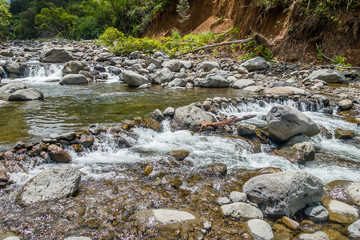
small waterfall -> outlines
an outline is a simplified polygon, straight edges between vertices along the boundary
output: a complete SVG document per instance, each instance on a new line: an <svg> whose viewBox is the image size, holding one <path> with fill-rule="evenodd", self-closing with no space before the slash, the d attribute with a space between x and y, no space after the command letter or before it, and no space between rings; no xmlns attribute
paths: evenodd
<svg viewBox="0 0 360 240"><path fill-rule="evenodd" d="M27 77L23 80L37 81L41 82L50 80L59 79L63 76L61 71L63 67L62 65L52 64L50 65L30 65L27 71L26 75Z"/></svg>

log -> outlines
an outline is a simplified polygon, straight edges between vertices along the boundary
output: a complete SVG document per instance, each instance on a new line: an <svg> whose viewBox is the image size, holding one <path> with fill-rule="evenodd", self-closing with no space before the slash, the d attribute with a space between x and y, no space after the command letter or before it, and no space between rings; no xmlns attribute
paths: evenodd
<svg viewBox="0 0 360 240"><path fill-rule="evenodd" d="M192 53L207 49L211 48L215 48L215 47L228 45L237 44L248 42L254 39L252 38L246 38L248 39L236 40L227 42L217 43L219 44L208 45L198 48L195 49L191 51L187 52L188 53Z"/></svg>
<svg viewBox="0 0 360 240"><path fill-rule="evenodd" d="M209 127L209 126L217 128L220 127L230 124L238 122L244 120L250 119L256 117L256 115L248 115L238 118L232 118L217 122L213 123L205 123L207 122L202 123L200 128L199 133L201 133L203 129L204 128Z"/></svg>

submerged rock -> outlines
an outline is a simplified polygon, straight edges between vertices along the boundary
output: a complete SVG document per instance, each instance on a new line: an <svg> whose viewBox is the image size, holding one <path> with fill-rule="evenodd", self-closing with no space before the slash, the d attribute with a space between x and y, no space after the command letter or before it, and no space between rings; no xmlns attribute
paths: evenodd
<svg viewBox="0 0 360 240"><path fill-rule="evenodd" d="M321 201L323 190L322 181L316 177L306 172L300 171L289 171L285 172L262 175L252 178L243 185L243 190L248 196L249 200L257 204L264 214L275 217L285 216L292 217L299 210L303 208L308 204L316 203Z"/></svg>
<svg viewBox="0 0 360 240"><path fill-rule="evenodd" d="M191 105L186 106L177 108L175 112L174 117L171 122L171 126L176 130L178 130L187 129L193 131L198 131L200 128L201 124L205 122L207 123L211 123L215 121L214 117L208 114L207 112L196 106L191 104Z"/></svg>
<svg viewBox="0 0 360 240"><path fill-rule="evenodd" d="M33 178L24 185L18 194L16 200L17 203L22 206L27 206L35 203L47 201L51 201L65 197L74 196L77 191L78 191L81 178L81 173L76 169L70 166L62 165L60 166L56 166L45 170Z"/></svg>
<svg viewBox="0 0 360 240"><path fill-rule="evenodd" d="M310 137L319 134L320 130L316 123L304 114L297 109L291 106L284 105L284 106L274 106L266 116L266 120L268 124L268 130L271 136L274 140L278 140L285 141L294 136L300 134L305 134Z"/></svg>
<svg viewBox="0 0 360 240"><path fill-rule="evenodd" d="M18 90L13 93L8 97L8 101L24 101L39 100L43 100L44 98L44 96L42 92L38 89L33 88L30 88L26 89L22 89Z"/></svg>

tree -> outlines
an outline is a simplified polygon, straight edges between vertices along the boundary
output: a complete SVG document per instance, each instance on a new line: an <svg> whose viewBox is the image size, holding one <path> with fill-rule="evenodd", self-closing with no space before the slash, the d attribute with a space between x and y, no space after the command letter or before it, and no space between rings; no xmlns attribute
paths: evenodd
<svg viewBox="0 0 360 240"><path fill-rule="evenodd" d="M9 6L6 1L7 0L0 0L0 40L7 37L8 33L8 27L10 23L11 14L9 11Z"/></svg>
<svg viewBox="0 0 360 240"><path fill-rule="evenodd" d="M40 25L40 29L43 31L47 31L51 33L54 33L64 38L68 38L70 33L76 25L76 19L79 18L75 15L73 15L67 14L63 8L55 8L49 7L51 8L43 8L40 13L36 16L35 20L35 24Z"/></svg>

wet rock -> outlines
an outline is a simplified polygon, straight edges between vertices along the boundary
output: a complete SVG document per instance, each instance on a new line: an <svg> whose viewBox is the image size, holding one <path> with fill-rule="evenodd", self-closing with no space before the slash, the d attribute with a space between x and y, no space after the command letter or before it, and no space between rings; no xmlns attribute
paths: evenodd
<svg viewBox="0 0 360 240"><path fill-rule="evenodd" d="M339 108L344 111L349 109L353 107L353 101L346 99L341 101L338 104Z"/></svg>
<svg viewBox="0 0 360 240"><path fill-rule="evenodd" d="M58 138L61 139L63 139L67 141L71 141L75 139L76 137L76 133L72 132L68 132L70 133L66 133L60 134Z"/></svg>
<svg viewBox="0 0 360 240"><path fill-rule="evenodd" d="M72 60L72 57L69 52L68 53L65 49L57 48L53 48L42 53L40 57L40 61L42 62L49 63L63 63Z"/></svg>
<svg viewBox="0 0 360 240"><path fill-rule="evenodd" d="M198 107L194 105L190 105L186 106L177 108L175 112L174 117L171 122L171 125L175 130L179 130L186 129L193 131L198 131L200 128L201 124L205 122L207 123L211 123L215 121L214 117L210 115L205 111Z"/></svg>
<svg viewBox="0 0 360 240"><path fill-rule="evenodd" d="M175 109L171 107L167 107L169 108L166 108L163 114L165 115L163 116L168 116L172 117L175 113Z"/></svg>
<svg viewBox="0 0 360 240"><path fill-rule="evenodd" d="M80 74L68 74L60 80L59 84L62 85L68 85L83 84L87 84L88 82L87 78L84 75Z"/></svg>
<svg viewBox="0 0 360 240"><path fill-rule="evenodd" d="M300 134L295 136L291 138L290 138L286 145L287 146L292 146L299 143L310 142L310 137L304 134Z"/></svg>
<svg viewBox="0 0 360 240"><path fill-rule="evenodd" d="M158 109L157 109L153 111L152 114L152 118L160 122L164 120L165 118L161 111Z"/></svg>
<svg viewBox="0 0 360 240"><path fill-rule="evenodd" d="M44 96L42 92L38 89L33 88L30 88L26 89L22 89L18 90L13 93L8 97L8 101L26 101L39 100L43 100L44 98Z"/></svg>
<svg viewBox="0 0 360 240"><path fill-rule="evenodd" d="M329 240L329 238L326 233L325 233L321 231L318 231L312 234L301 234L299 237L300 240Z"/></svg>
<svg viewBox="0 0 360 240"><path fill-rule="evenodd" d="M324 189L325 195L337 200L348 203L348 204L353 205L360 207L360 182L355 182L343 180L337 180L329 183L324 186Z"/></svg>
<svg viewBox="0 0 360 240"><path fill-rule="evenodd" d="M312 81L313 81L316 79L318 79L324 81L328 83L340 83L345 81L346 79L343 73L337 70L328 69L325 69L321 70L315 71L310 74L308 78Z"/></svg>
<svg viewBox="0 0 360 240"><path fill-rule="evenodd" d="M139 86L148 82L147 78L141 75L130 70L124 72L123 76L125 83L126 83L131 87L139 87Z"/></svg>
<svg viewBox="0 0 360 240"><path fill-rule="evenodd" d="M177 60L168 60L170 61L165 61L162 63L162 67L164 68L168 68L169 70L173 72L177 72L180 71L181 65L179 61Z"/></svg>
<svg viewBox="0 0 360 240"><path fill-rule="evenodd" d="M7 99L9 95L17 91L17 90L26 89L29 87L25 84L21 82L12 82L0 87L0 98Z"/></svg>
<svg viewBox="0 0 360 240"><path fill-rule="evenodd" d="M60 147L56 145L50 145L48 148L49 155L52 160L58 163L67 163L71 162L72 159L70 155L64 150Z"/></svg>
<svg viewBox="0 0 360 240"><path fill-rule="evenodd" d="M243 89L250 86L254 86L255 85L255 81L248 79L239 79L241 80L237 80L232 86L234 88L239 89Z"/></svg>
<svg viewBox="0 0 360 240"><path fill-rule="evenodd" d="M246 68L248 71L261 70L266 69L268 67L267 63L265 59L261 57L257 57L250 59L243 63L241 66Z"/></svg>
<svg viewBox="0 0 360 240"><path fill-rule="evenodd" d="M348 226L347 231L348 229L349 236L353 239L360 239L360 220L357 220L357 221Z"/></svg>
<svg viewBox="0 0 360 240"><path fill-rule="evenodd" d="M226 80L223 76L216 74L212 74L207 76L205 77L207 78L203 79L199 78L194 80L194 86L196 86L206 88L226 88L230 86L230 82Z"/></svg>
<svg viewBox="0 0 360 240"><path fill-rule="evenodd" d="M229 196L230 200L235 203L236 202L246 202L247 198L247 197L246 193L234 191L232 191Z"/></svg>
<svg viewBox="0 0 360 240"><path fill-rule="evenodd" d="M227 173L227 168L226 164L222 163L218 163L210 165L206 167L205 166L204 172L206 175L213 176L225 176Z"/></svg>
<svg viewBox="0 0 360 240"><path fill-rule="evenodd" d="M243 220L256 219L263 219L263 213L257 208L251 205L246 203L238 202L239 203L234 203L226 205L221 206L221 211L223 215Z"/></svg>
<svg viewBox="0 0 360 240"><path fill-rule="evenodd" d="M229 199L226 197L221 197L216 199L216 203L221 206L228 204L232 203L231 202L230 199Z"/></svg>
<svg viewBox="0 0 360 240"><path fill-rule="evenodd" d="M327 220L329 216L329 214L325 207L321 205L315 205L313 206L307 207L304 212L307 217L316 222L322 222Z"/></svg>
<svg viewBox="0 0 360 240"><path fill-rule="evenodd" d="M306 172L300 171L285 171L287 172L276 173L257 176L244 183L243 190L247 195L249 200L257 204L262 211L267 215L276 217L277 216L285 216L292 217L299 210L303 208L308 204L320 202L323 191L323 186L321 180L314 176Z"/></svg>
<svg viewBox="0 0 360 240"><path fill-rule="evenodd" d="M18 141L14 147L14 149L20 149L25 148L25 144L23 142L19 141L19 143Z"/></svg>
<svg viewBox="0 0 360 240"><path fill-rule="evenodd" d="M149 166L146 166L145 171L144 169L143 175L147 176L151 174L153 171L153 167L151 165L147 165Z"/></svg>
<svg viewBox="0 0 360 240"><path fill-rule="evenodd" d="M283 95L287 96L294 95L305 95L305 93L306 93L304 89L302 89L294 87L272 87L274 88L269 88L264 90L264 94L269 95Z"/></svg>
<svg viewBox="0 0 360 240"><path fill-rule="evenodd" d="M284 216L281 218L281 222L285 225L290 229L292 230L296 230L300 228L300 224L297 222L288 217Z"/></svg>
<svg viewBox="0 0 360 240"><path fill-rule="evenodd" d="M0 53L1 56L10 57L12 57L14 55L12 51L9 49L3 49L5 50L1 50Z"/></svg>
<svg viewBox="0 0 360 240"><path fill-rule="evenodd" d="M76 61L70 61L66 63L62 70L62 74L64 75L71 74L77 74L86 67L86 64L84 62Z"/></svg>
<svg viewBox="0 0 360 240"><path fill-rule="evenodd" d="M27 206L35 203L47 201L53 201L61 198L73 196L75 195L79 188L79 184L81 179L81 175L79 171L71 166L62 165L50 168L43 171L39 174L26 183L19 192L16 199L17 204L23 206Z"/></svg>
<svg viewBox="0 0 360 240"><path fill-rule="evenodd" d="M274 238L274 234L273 234L271 226L266 222L264 220L258 219L253 219L251 220L250 220L246 223L248 231L253 238L256 239L266 240L270 240Z"/></svg>
<svg viewBox="0 0 360 240"><path fill-rule="evenodd" d="M327 209L329 213L329 220L333 222L349 224L354 222L359 219L359 215L357 209L345 203L341 202L340 201L328 198L324 198L323 203L324 205Z"/></svg>
<svg viewBox="0 0 360 240"><path fill-rule="evenodd" d="M82 152L83 150L83 148L78 144L73 144L72 147L73 148L75 152Z"/></svg>
<svg viewBox="0 0 360 240"><path fill-rule="evenodd" d="M334 132L334 134L336 139L345 140L353 139L355 137L355 133L349 130L336 129Z"/></svg>
<svg viewBox="0 0 360 240"><path fill-rule="evenodd" d="M3 67L9 74L13 74L17 77L23 75L25 71L25 67L17 62L11 61L6 61Z"/></svg>
<svg viewBox="0 0 360 240"><path fill-rule="evenodd" d="M175 74L168 69L162 69L158 71L157 71L154 77L153 77L155 85L156 84L160 84L164 83L169 82L173 79Z"/></svg>
<svg viewBox="0 0 360 240"><path fill-rule="evenodd" d="M275 152L282 156L286 158L292 162L295 163L303 164L309 161L313 161L315 158L315 149L312 143L310 142L301 142L303 143L298 143L293 145L292 147L284 148L281 149Z"/></svg>
<svg viewBox="0 0 360 240"><path fill-rule="evenodd" d="M214 69L220 69L220 67L219 63L215 62L204 62L200 64L199 67L199 68L205 70L203 71L208 72Z"/></svg>
<svg viewBox="0 0 360 240"><path fill-rule="evenodd" d="M237 125L237 129L239 136L250 137L256 136L256 126L251 124L243 123L241 123Z"/></svg>
<svg viewBox="0 0 360 240"><path fill-rule="evenodd" d="M201 226L201 219L194 213L190 211L185 210L167 209L158 209L154 210L150 210L139 212L133 215L128 219L138 223L138 225L144 225L148 228L153 228L166 231L170 230L172 231L181 229L185 229L196 226Z"/></svg>
<svg viewBox="0 0 360 240"><path fill-rule="evenodd" d="M319 133L320 130L316 123L301 112L297 109L291 106L284 105L284 106L274 106L266 116L266 120L268 124L268 130L271 136L274 140L278 140L285 141L294 136L300 134L305 134L311 137Z"/></svg>
<svg viewBox="0 0 360 240"><path fill-rule="evenodd" d="M0 189L3 188L5 188L9 181L9 175L4 171L0 169Z"/></svg>
<svg viewBox="0 0 360 240"><path fill-rule="evenodd" d="M77 237L73 236L69 237L68 237L63 240L93 240L91 238L82 236Z"/></svg>
<svg viewBox="0 0 360 240"><path fill-rule="evenodd" d="M169 152L166 154L171 156L178 161L182 161L183 160L187 157L189 156L190 152L186 150L174 150Z"/></svg>

